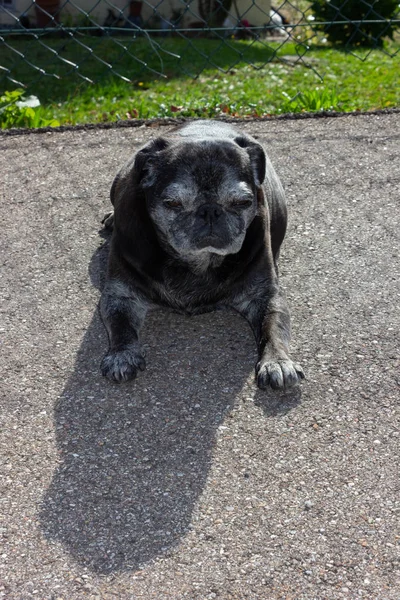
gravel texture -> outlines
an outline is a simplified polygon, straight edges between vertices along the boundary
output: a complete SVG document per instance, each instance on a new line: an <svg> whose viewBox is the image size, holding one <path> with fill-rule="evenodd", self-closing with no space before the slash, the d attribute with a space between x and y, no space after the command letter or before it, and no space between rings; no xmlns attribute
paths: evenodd
<svg viewBox="0 0 400 600"><path fill-rule="evenodd" d="M2 185L1 390L0 598L5 600L166 599L334 600L339 599L398 600L400 596L399 335L400 130L398 113L331 118L245 122L242 128L268 143L270 156L286 188L291 214L289 231L281 256L281 278L292 310L293 326L292 356L305 368L307 380L291 393L260 392L254 385L255 343L247 324L233 313L217 313L190 318L159 311L147 318L144 335L148 366L135 382L117 386L100 377L99 364L108 343L97 309L109 242L98 234L100 219L109 208L108 195L113 176L135 147L167 130L163 125L0 136Z"/></svg>

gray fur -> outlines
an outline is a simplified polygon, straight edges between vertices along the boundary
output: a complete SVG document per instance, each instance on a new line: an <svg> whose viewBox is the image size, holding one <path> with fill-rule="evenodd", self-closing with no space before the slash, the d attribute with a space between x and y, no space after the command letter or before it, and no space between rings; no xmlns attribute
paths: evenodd
<svg viewBox="0 0 400 600"><path fill-rule="evenodd" d="M143 297L138 294L129 286L118 280L108 280L105 286L100 303L100 310L110 341L110 349L103 359L101 367L103 375L116 382L126 381L135 377L138 370L145 370L145 358L138 339L139 333L149 307L149 302ZM125 329L122 333L113 324L122 313L125 318ZM126 340L125 332L131 330L131 336Z"/></svg>
<svg viewBox="0 0 400 600"><path fill-rule="evenodd" d="M115 208L114 216L107 215L104 225L113 228L107 283L101 299L101 313L110 339L110 348L102 362L102 373L110 379L119 382L134 378L138 371L145 368L144 356L139 343L139 333L148 309L154 305L159 304L187 314L195 314L223 307L233 308L245 317L252 327L259 348L259 360L256 366L256 377L259 387L288 388L304 377L303 370L289 359L290 319L285 297L279 287L277 265L280 247L286 231L286 207L283 188L263 148L256 140L227 124L210 121L198 121L177 128L167 136L155 139L133 156L117 175L111 189L111 199Z"/></svg>

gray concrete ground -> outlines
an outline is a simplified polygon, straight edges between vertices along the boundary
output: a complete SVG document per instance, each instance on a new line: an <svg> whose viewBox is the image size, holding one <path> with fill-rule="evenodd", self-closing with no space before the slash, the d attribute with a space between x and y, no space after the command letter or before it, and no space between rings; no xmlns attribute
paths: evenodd
<svg viewBox="0 0 400 600"><path fill-rule="evenodd" d="M1 381L1 502L0 599L54 599L262 599L331 600L340 599L398 600L400 596L399 383L399 321L400 141L399 114L290 121L247 122L243 128L267 141L273 162L284 183L291 209L290 227L281 258L282 283L286 289L293 316L292 354L306 370L307 381L292 393L260 392L254 385L255 344L247 324L234 314L222 313L190 318L156 311L147 321L144 332L149 366L136 382L117 386L101 378L98 365L106 348L106 336L97 311L108 245L98 234L100 219L109 206L108 193L115 172L135 147L166 129L160 126L122 129L58 132L0 137L2 193Z"/></svg>

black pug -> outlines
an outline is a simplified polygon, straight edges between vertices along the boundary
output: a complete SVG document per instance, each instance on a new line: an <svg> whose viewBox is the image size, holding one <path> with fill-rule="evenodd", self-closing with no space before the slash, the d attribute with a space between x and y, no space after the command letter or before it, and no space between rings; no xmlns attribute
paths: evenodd
<svg viewBox="0 0 400 600"><path fill-rule="evenodd" d="M289 358L290 317L285 298L278 284L277 260L286 229L287 212L283 188L262 146L254 139L228 124L211 121L198 121L178 127L167 135L154 139L137 152L116 176L111 189L111 199L115 212L105 217L105 225L113 228L107 278L100 304L101 313L109 336L110 347L101 364L102 374L117 383L137 377L137 371L145 369L145 358L139 342L139 333L147 312L153 305L161 305L188 314L197 314L223 307L235 309L251 324L258 345L259 360L255 368L258 387L286 388L295 384L304 377L303 369Z"/></svg>

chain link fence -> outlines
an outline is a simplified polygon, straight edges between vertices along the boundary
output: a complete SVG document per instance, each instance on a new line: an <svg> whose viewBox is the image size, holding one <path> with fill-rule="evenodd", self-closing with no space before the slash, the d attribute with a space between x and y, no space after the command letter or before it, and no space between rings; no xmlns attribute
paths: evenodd
<svg viewBox="0 0 400 600"><path fill-rule="evenodd" d="M258 69L275 60L292 64L302 62L313 68L307 61L309 46L317 41L321 44L340 42L342 48L357 54L357 46L378 47L393 56L398 53L398 44L386 49L383 41L388 37L392 38L400 22L400 9L397 0L351 0L283 1L272 6L271 0L0 0L0 87L4 89L11 86L28 87L42 79L54 84L66 78L94 83L108 74L131 83L155 77L188 76L195 79L204 70L210 68L228 72L239 63L247 63Z"/></svg>

